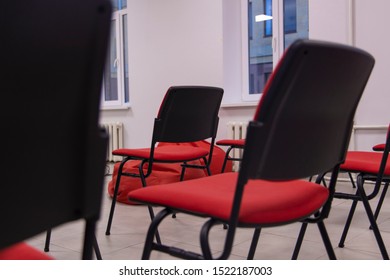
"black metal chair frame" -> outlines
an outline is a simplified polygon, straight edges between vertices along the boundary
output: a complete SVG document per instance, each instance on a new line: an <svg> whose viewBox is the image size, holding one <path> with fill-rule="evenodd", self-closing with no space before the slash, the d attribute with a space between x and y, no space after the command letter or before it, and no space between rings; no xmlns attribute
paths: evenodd
<svg viewBox="0 0 390 280"><path fill-rule="evenodd" d="M206 169L208 175L211 175L210 167L218 126L219 119L218 114L223 94L223 89L209 86L172 86L168 90L162 102L158 116L154 121L153 133L150 148L150 156L146 159L129 156L125 156L118 167L118 174L115 185L106 231L106 235L110 235L117 196L121 180L121 176L135 177L140 178L143 187L147 187L146 178L152 174L154 163L182 163L182 169L180 177L181 182L184 178L186 168ZM181 143L201 141L201 140L210 139L210 147L207 157L197 158L190 158L185 161L158 161L154 159L154 154L157 144L162 142L171 143ZM129 173L123 171L124 165L130 160L142 160L138 166L138 173ZM154 213L152 207L148 206L148 210L152 220L154 217ZM199 165L189 163L199 159L203 160L203 164ZM159 243L162 242L157 231L156 238ZM146 174L144 171L145 164L148 164Z"/></svg>
<svg viewBox="0 0 390 280"><path fill-rule="evenodd" d="M317 224L330 260L336 258L328 235L324 223L329 214L339 170L339 166L344 160L352 129L355 111L374 64L374 57L363 51L355 48L324 42L298 40L290 46L268 82L262 98L254 120L249 123L241 168L238 174L230 218L226 221L211 216L203 226L200 233L201 254L154 242L154 235L164 218L176 211L195 215L204 216L200 213L190 213L184 209L166 207L153 219L147 234L142 259L149 259L153 250L164 252L183 259L227 259L231 252L235 234L237 227L253 227L255 230L248 258L253 257L262 227L275 226L277 224L255 225L242 224L238 221L242 198L248 180L261 179L278 181L309 177L315 174L323 174L332 171L331 179L328 186L329 196L323 207L311 216L302 218L303 225L310 223ZM214 258L209 243L209 234L212 227L223 223L228 224L224 246L220 255ZM338 135L337 138L325 138L324 135ZM147 198L143 200L134 200L148 204ZM130 199L134 198L137 193L131 192ZM178 188L187 182L176 183ZM316 183L322 182L321 175ZM286 144L285 139L290 139Z"/></svg>
<svg viewBox="0 0 390 280"><path fill-rule="evenodd" d="M224 146L228 146L227 150L226 150L224 159L221 171L222 174L225 171L226 165L228 161L235 161L241 163L242 159L242 157L231 157L230 154L235 149L241 149L241 151L244 147L244 145L234 144L226 145L217 143L217 145Z"/></svg>
<svg viewBox="0 0 390 280"><path fill-rule="evenodd" d="M390 133L388 133L386 142L380 166L377 174L368 174L361 172L357 172L356 183L355 182L351 172L347 171L353 186L356 190L355 194L336 192L334 197L341 199L352 200L351 208L339 242L339 247L344 247L347 234L351 224L358 202L362 202L370 223L370 227L373 231L383 259L389 259L388 253L376 221L385 197L390 181L390 177L384 175L390 148ZM383 189L376 207L375 212L373 212L369 202L378 195L382 187L383 185ZM370 193L366 193L366 189L363 184L367 181L374 182L374 186Z"/></svg>

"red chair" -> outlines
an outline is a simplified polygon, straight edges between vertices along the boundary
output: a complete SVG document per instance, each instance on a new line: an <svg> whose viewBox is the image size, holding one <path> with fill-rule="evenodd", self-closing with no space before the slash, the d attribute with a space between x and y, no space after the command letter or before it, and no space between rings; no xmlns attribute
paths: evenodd
<svg viewBox="0 0 390 280"><path fill-rule="evenodd" d="M358 151L349 151L345 161L341 166L341 170L350 174L354 174L356 174L356 185L352 176L350 175L351 181L356 190L355 194L335 192L335 198L352 200L351 208L339 243L339 247L344 247L347 234L356 208L359 201L363 203L366 212L370 223L370 227L373 231L383 258L385 259L389 259L388 254L377 224L376 220L378 216L390 182L390 163L388 158L390 147L390 124L389 126L386 143L374 146L374 150L382 150L382 152ZM376 197L379 193L382 186L384 186L374 214L372 210L369 201ZM374 182L374 186L370 192L366 194L365 182Z"/></svg>
<svg viewBox="0 0 390 280"><path fill-rule="evenodd" d="M0 250L0 260L52 260L55 258L53 258L49 255L31 246L24 242L20 242L9 246Z"/></svg>
<svg viewBox="0 0 390 280"><path fill-rule="evenodd" d="M388 190L389 184L389 182L385 182L385 184L384 186L380 197L374 214L376 220L379 215L379 213L382 206ZM382 151L382 153L385 149L386 143L379 143L381 144L374 145L372 149L374 150L372 151ZM388 132L389 133L390 133L389 129ZM371 226L370 227L371 229Z"/></svg>
<svg viewBox="0 0 390 280"><path fill-rule="evenodd" d="M85 221L84 239L81 258L92 259L93 248L97 248L95 229L100 213L106 158L107 134L99 129L99 117L102 77L108 43L111 18L111 3L107 0L71 0L63 1L37 0L26 9L27 2L20 1L0 2L1 18L0 31L2 38L0 57L2 72L0 79L0 89L3 105L0 114L1 119L8 121L2 123L2 130L7 132L2 135L2 156L9 167L2 175L2 193L0 197L0 259L52 259L52 257L27 244L25 240L65 223L81 219Z"/></svg>
<svg viewBox="0 0 390 280"><path fill-rule="evenodd" d="M128 176L140 178L143 186L146 187L146 178L153 173L153 163L182 163L182 168L180 180L184 180L185 170L188 168L194 168L206 170L207 174L210 175L210 165L212 157L219 120L218 115L223 93L223 89L215 87L201 86L174 86L169 88L163 100L154 123L153 133L150 148L136 149L120 149L113 151L114 155L122 156L123 159L118 169L118 174L114 190L106 231L106 235L110 235L112 222L115 209L116 199L122 176ZM211 139L209 149L205 149L201 147L183 146L179 149L175 143L182 143L199 141L207 139ZM132 159L140 162L137 173L127 173L123 171L124 164ZM149 212L152 220L154 216L153 209L149 207ZM163 142L171 143L173 145L165 145L155 146ZM193 162L200 159L200 164ZM155 237L160 240L158 233Z"/></svg>
<svg viewBox="0 0 390 280"><path fill-rule="evenodd" d="M233 157L229 154L235 149L243 149L245 145L245 139L221 139L215 143L219 146L224 146L228 147L226 151L225 157L223 163L221 173L225 172L226 165L228 161L235 161L240 162L242 161L242 157Z"/></svg>
<svg viewBox="0 0 390 280"><path fill-rule="evenodd" d="M386 144L384 143L380 143L382 144L378 144L372 147L374 148L371 148L375 151L384 151L385 147Z"/></svg>
<svg viewBox="0 0 390 280"><path fill-rule="evenodd" d="M316 223L319 229L330 259L336 258L324 224L329 212L340 165L344 160L352 128L355 111L374 64L374 58L364 51L348 46L316 41L298 40L289 47L268 81L253 120L249 123L240 171L220 174L197 179L139 189L129 193L129 199L138 203L164 207L153 220L147 234L142 259L149 259L153 250L164 252L183 259L227 259L231 252L236 231L238 227L256 228L249 254L254 254L261 228L278 226L295 222ZM208 218L200 231L201 252L193 252L154 242L154 236L160 223L173 212L182 212L192 215ZM214 257L208 234L214 225L227 224L226 236L222 252ZM315 174L321 174L332 170L331 180L328 187L303 179ZM339 135L329 139L328 135Z"/></svg>

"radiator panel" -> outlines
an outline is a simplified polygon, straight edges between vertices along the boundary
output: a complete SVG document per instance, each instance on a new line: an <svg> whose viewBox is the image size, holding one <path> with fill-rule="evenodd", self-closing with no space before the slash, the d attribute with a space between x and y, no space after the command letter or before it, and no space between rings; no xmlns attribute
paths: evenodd
<svg viewBox="0 0 390 280"><path fill-rule="evenodd" d="M246 134L248 122L244 121L232 121L227 123L227 138L230 139L244 139L246 136ZM243 150L241 149L234 149L230 152L230 156L236 158L241 158ZM232 167L233 171L238 171L239 167L239 162L235 161L233 161L233 165Z"/></svg>
<svg viewBox="0 0 390 280"><path fill-rule="evenodd" d="M109 141L107 151L107 162L117 162L122 160L122 157L112 155L112 151L116 149L123 148L123 123L117 122L115 123L104 123L100 125L104 128L105 128L109 136Z"/></svg>

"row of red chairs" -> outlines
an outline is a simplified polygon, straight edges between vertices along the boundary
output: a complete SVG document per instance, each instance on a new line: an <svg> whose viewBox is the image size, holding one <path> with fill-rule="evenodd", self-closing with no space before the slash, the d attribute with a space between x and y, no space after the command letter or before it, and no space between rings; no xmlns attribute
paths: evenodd
<svg viewBox="0 0 390 280"><path fill-rule="evenodd" d="M300 222L303 226L292 258L297 258L307 224L313 223L317 225L330 259L337 259L325 227L333 198L341 195L335 191L338 175L348 163L347 149L356 110L376 60L369 53L353 47L333 43L311 40L297 40L288 48L269 79L253 118L248 127L239 171L212 175L210 169L218 124L218 116L224 89L207 86L173 86L168 89L154 123L151 145L144 149L122 149L112 152L123 157L117 180L119 186L121 176L137 177L144 187L128 192L128 200L147 205L152 221L146 236L142 259L149 259L152 251L156 250L184 259L226 259L230 256L236 231L241 227L255 229L247 259L253 259L262 228ZM94 249L97 257L101 258L95 234L95 225L99 218L107 136L98 129L98 118L101 81L108 39L111 7L108 0L86 0L81 3L70 0L55 6L61 13L61 17L46 19L52 23L44 28L31 16L24 16L23 25L0 27L1 33L6 35L4 42L13 42L12 47L6 44L0 58L11 74L25 68L23 75L6 79L0 84L8 105L19 99L30 101L34 110L26 109L31 125L25 126L26 116L22 113L15 116L12 107L1 111L2 119L12 119L16 124L9 135L23 134L17 138L7 138L6 158L11 160L11 166L17 166L21 157L36 160L21 176L17 167L7 171L0 214L3 228L0 240L0 259L51 258L20 241L69 221L83 218L87 221L82 259L91 259ZM183 213L208 218L200 230L200 252L193 252L164 244L157 227L166 217ZM146 180L152 173L154 163L175 163L181 163L182 171L178 182L147 187ZM209 239L209 233L214 226L223 224L227 231L222 251L215 254ZM370 217L369 197L364 194L363 182L372 179L371 174L359 173L356 195L347 198L363 202ZM203 139L211 139L210 149L163 146L155 146L160 142L178 143L198 141ZM204 169L208 176L184 181L187 168ZM384 259L389 259L374 218L369 217ZM122 167L130 160L140 161L137 172L127 174ZM110 234L116 199L113 197L106 234ZM31 60L23 60L23 65L15 64L14 54L26 53ZM60 158L54 165L41 157L42 151ZM16 2L4 7L6 15L14 15L6 9L21 10ZM14 28L20 30L21 26L26 29L15 37L8 31ZM41 0L47 17L50 1ZM46 178L37 177L42 166L46 168ZM43 121L50 122L50 133L40 125ZM152 209L159 205L164 209L155 215ZM322 184L325 175L330 173L329 184ZM17 200L10 200L22 190L24 195ZM44 42L40 45L35 42L37 33ZM42 100L56 102L55 111L51 102L48 107ZM52 36L52 29L61 31L58 37ZM33 15L40 13L39 7L29 12ZM316 181L301 179L316 176ZM42 56L46 58L44 65L40 64ZM58 181L59 171L65 176ZM78 42L70 46L62 42ZM51 48L41 48L43 43ZM9 17L5 22L14 22Z"/></svg>
<svg viewBox="0 0 390 280"><path fill-rule="evenodd" d="M238 160L242 162L239 172L231 172L190 180L183 180L183 175L179 182L140 188L128 193L129 201L149 205L149 210L156 205L165 208L156 215L151 211L152 221L147 234L142 259L149 259L153 250L164 252L180 258L189 259L226 259L230 255L235 233L238 227L254 227L254 233L247 259L253 258L262 228L287 224L299 221L303 224L292 258L297 258L307 224L314 223L318 225L329 259L336 259L324 222L329 214L332 200L336 192L335 188L339 170L345 159L355 111L375 60L367 53L357 49L323 42L297 40L285 53L267 84L253 120L249 123L246 140L219 140L216 145L229 145L222 169L223 172L228 160ZM210 152L208 161L204 158L204 166L188 166L187 161L200 158L178 158L179 149L162 155L158 155L159 148L153 146L162 139L154 139L162 133L157 129L158 125L169 127L167 116L162 117L161 112L167 112L165 101L170 99L175 100L173 96L178 89L174 87L169 89L155 121L151 148L139 150L122 149L113 153L124 157L123 163L129 160L142 160L137 174L121 174L129 176L139 176L146 187L145 178L151 174L153 162L175 162L172 158L183 161L183 173L187 167L205 168L210 162ZM158 233L158 226L167 217L181 212L209 218L200 231L201 253L188 251L163 244ZM194 100L185 106L185 99L168 108L174 116L169 122L175 123L175 132L186 132L188 128L204 127L184 114L198 105ZM208 234L214 225L225 224L226 238L222 252L218 256L213 256ZM214 118L210 118L208 124L214 129L210 135L212 147L214 145L218 113L215 112ZM244 149L242 160L229 157L229 151L234 148ZM220 99L215 103L210 96L206 101L218 111ZM329 186L321 186L324 176L331 172ZM112 207L106 233L110 234L113 209ZM318 174L316 182L300 179ZM164 140L168 142L180 142L176 136ZM313 71L316 65L321 65L321 71ZM387 252L383 249L383 258L388 258ZM331 139L325 135L339 135ZM379 233L372 221L374 232ZM218 95L218 89L214 88L214 95ZM148 164L148 169L143 168L143 164ZM192 138L196 141L204 138Z"/></svg>

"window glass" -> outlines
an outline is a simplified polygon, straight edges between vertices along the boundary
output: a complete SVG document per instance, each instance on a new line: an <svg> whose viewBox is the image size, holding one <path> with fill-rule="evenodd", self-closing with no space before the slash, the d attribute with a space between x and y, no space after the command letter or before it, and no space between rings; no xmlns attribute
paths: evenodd
<svg viewBox="0 0 390 280"><path fill-rule="evenodd" d="M122 24L123 52L123 59L124 69L123 73L124 93L124 102L127 103L129 102L129 77L128 56L128 35L127 37L128 30L127 26L128 26L127 18L127 14L126 14L122 16Z"/></svg>
<svg viewBox="0 0 390 280"><path fill-rule="evenodd" d="M295 40L299 38L308 38L308 0L247 0L248 14L247 24L248 36L248 47L247 70L243 72L248 74L247 78L248 86L248 95L258 95L262 92L266 82L272 71L275 62L281 55L284 50ZM281 13L274 15L272 11L283 11ZM280 49L278 42L282 45ZM253 100L250 96L248 100ZM279 26L283 27L281 30Z"/></svg>
<svg viewBox="0 0 390 280"><path fill-rule="evenodd" d="M128 45L128 25L127 4L127 0L111 0L114 7L114 11L112 15L112 19L108 55L104 73L102 93L102 109L117 109L127 108L130 94L129 90L129 86Z"/></svg>
<svg viewBox="0 0 390 280"><path fill-rule="evenodd" d="M116 21L114 20L111 25L110 40L108 55L108 59L105 66L104 81L104 100L109 101L118 100L118 84L117 61L117 49L116 26Z"/></svg>
<svg viewBox="0 0 390 280"><path fill-rule="evenodd" d="M254 0L248 2L248 7L252 7L248 11L248 27L252 25L252 36L249 37L249 50L248 48L249 62L248 68L249 74L249 94L256 94L261 93L267 78L271 72L273 67L272 31L272 0Z"/></svg>
<svg viewBox="0 0 390 280"><path fill-rule="evenodd" d="M284 14L284 33L293 33L297 31L297 11L296 0L284 0L284 6L283 4Z"/></svg>
<svg viewBox="0 0 390 280"><path fill-rule="evenodd" d="M115 11L127 8L127 0L111 0L112 5L113 7L113 11Z"/></svg>
<svg viewBox="0 0 390 280"><path fill-rule="evenodd" d="M265 36L272 36L272 19L268 19L270 20L265 20L264 23ZM264 3L264 14L272 17L272 0L265 0Z"/></svg>
<svg viewBox="0 0 390 280"><path fill-rule="evenodd" d="M299 38L309 38L309 27L308 4L308 0L284 0L284 32L283 36L284 50L294 41Z"/></svg>

